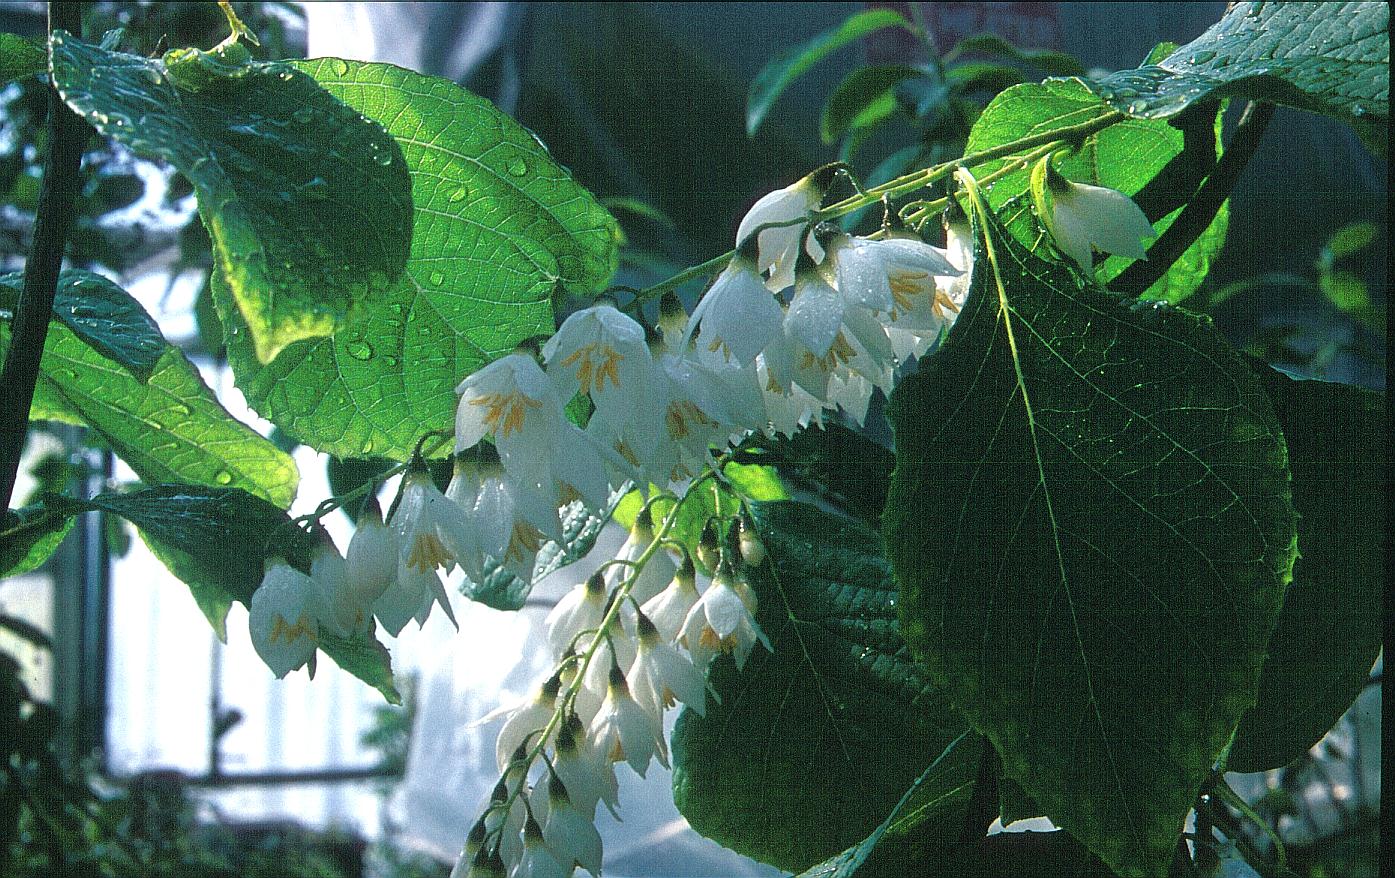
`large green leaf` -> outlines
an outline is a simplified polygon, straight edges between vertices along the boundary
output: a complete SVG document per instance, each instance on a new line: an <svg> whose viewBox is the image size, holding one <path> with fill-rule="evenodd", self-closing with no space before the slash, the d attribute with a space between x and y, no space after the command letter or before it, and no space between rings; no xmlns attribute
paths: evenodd
<svg viewBox="0 0 1395 878"><path fill-rule="evenodd" d="M60 274L53 307L54 316L79 338L104 357L125 368L141 381L147 380L168 348L155 322L130 294L103 276L88 271L69 269ZM22 273L0 275L0 304L13 296L16 301L23 284Z"/></svg>
<svg viewBox="0 0 1395 878"><path fill-rule="evenodd" d="M1015 240L975 195L975 273L965 306L940 351L894 391L890 414L898 449L884 524L887 549L902 590L902 629L931 678L997 747L1008 775L1053 819L1122 875L1163 876L1198 790L1254 697L1259 671L1294 559L1295 529L1283 437L1264 389L1208 320L1160 304L1125 301L1093 285L1067 264L1043 262Z"/></svg>
<svg viewBox="0 0 1395 878"><path fill-rule="evenodd" d="M117 515L133 523L157 557L186 584L222 639L225 635L224 617L233 600L249 605L262 579L266 557L276 554L308 572L314 539L291 522L286 513L264 500L237 489L203 488L185 485L160 485L128 493L103 493L88 501L59 501L60 510L66 502L69 511L93 508ZM344 669L380 691L391 703L400 703L400 697L393 684L388 654L371 631L351 638L322 635L318 646Z"/></svg>
<svg viewBox="0 0 1395 878"><path fill-rule="evenodd" d="M1259 375L1271 398L1288 443L1300 553L1259 682L1258 701L1243 718L1230 751L1227 768L1237 771L1259 771L1291 763L1318 741L1351 705L1366 682L1381 645L1380 614L1384 578L1383 555L1385 498L1382 488L1387 441L1384 395L1351 386L1314 381L1295 381L1268 367L1258 366Z"/></svg>
<svg viewBox="0 0 1395 878"><path fill-rule="evenodd" d="M721 702L710 700L705 718L685 709L673 734L675 803L696 830L728 847L786 869L801 870L866 838L887 816L910 785L965 727L912 660L896 624L896 591L875 532L858 521L794 502L752 504L756 525L768 552L768 563L750 573L759 601L757 620L772 642L773 654L758 646L740 672L729 657L715 661L708 680ZM920 844L957 837L976 774L980 750L975 737L962 743L942 765L934 784L921 784L924 826L915 833Z"/></svg>
<svg viewBox="0 0 1395 878"><path fill-rule="evenodd" d="M1220 119L1214 107L1199 111L1174 125L1162 120L1126 119L1085 138L1079 150L1061 157L1056 168L1070 180L1116 189L1139 200L1159 236L1168 230L1186 200L1216 164ZM1087 122L1112 111L1078 79L1019 84L1002 92L988 105L971 130L965 152L974 152L1061 127ZM1144 296L1176 303L1197 290L1225 239L1229 210L1224 204L1213 222ZM1005 175L993 185L987 197L995 210L1003 210L1005 224L1017 239L1036 248L1043 234L1028 206L1028 169ZM1133 261L1116 255L1100 262L1097 277L1106 284ZM978 165L974 172L981 177L1004 166L1006 159Z"/></svg>
<svg viewBox="0 0 1395 878"><path fill-rule="evenodd" d="M839 25L819 34L806 42L788 49L776 55L757 73L750 86L747 101L746 127L748 135L754 136L770 109L789 84L830 54L874 32L891 27L899 27L910 32L916 29L898 12L891 9L871 9L855 14Z"/></svg>
<svg viewBox="0 0 1395 878"><path fill-rule="evenodd" d="M858 432L833 422L818 428L809 427L788 438L775 438L771 443L776 467L781 476L795 487L811 492L874 525L878 524L884 507L894 460L891 451Z"/></svg>
<svg viewBox="0 0 1395 878"><path fill-rule="evenodd" d="M295 496L299 475L292 458L227 412L184 354L161 339L162 353L148 380L143 381L78 338L65 324L50 322L31 416L80 423L97 432L142 480L150 483L180 482L242 489L282 507L288 507ZM0 354L9 345L9 326L0 320ZM132 299L127 307L145 313Z"/></svg>
<svg viewBox="0 0 1395 878"><path fill-rule="evenodd" d="M831 93L823 109L820 120L820 136L824 143L832 143L849 130L873 125L891 116L899 107L892 87L903 80L922 75L916 68L900 64L861 66L852 71Z"/></svg>
<svg viewBox="0 0 1395 878"><path fill-rule="evenodd" d="M1283 104L1330 115L1376 121L1388 118L1389 64L1389 4L1380 2L1311 3L1245 2L1232 4L1222 19L1191 43L1182 46L1156 64L1115 73L1090 85L1116 108L1137 117L1160 118L1175 115L1201 99L1232 96Z"/></svg>
<svg viewBox="0 0 1395 878"><path fill-rule="evenodd" d="M484 100L448 81L385 65L321 58L297 64L336 97L385 126L397 140L411 172L416 218L406 272L371 308L329 338L296 342L265 367L256 360L220 277L213 284L215 301L228 332L228 354L238 382L254 408L304 444L343 457L378 456L405 460L424 431L450 427L457 400L453 390L461 379L530 336L554 330L551 296L558 286L583 293L600 288L615 270L617 225L607 212L555 162L532 135Z"/></svg>
<svg viewBox="0 0 1395 878"><path fill-rule="evenodd" d="M380 126L342 104L303 73L284 63L221 64L200 52L177 64L104 50L58 30L51 38L52 74L65 101L102 133L144 156L168 161L193 183L216 263L228 281L259 358L267 361L292 341L328 335L357 304L388 291L403 270L412 231L411 186L401 152Z"/></svg>

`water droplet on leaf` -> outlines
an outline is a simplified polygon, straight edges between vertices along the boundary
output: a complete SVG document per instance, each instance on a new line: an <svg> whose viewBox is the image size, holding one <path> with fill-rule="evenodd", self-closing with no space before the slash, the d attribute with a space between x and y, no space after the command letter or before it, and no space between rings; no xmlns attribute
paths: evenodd
<svg viewBox="0 0 1395 878"><path fill-rule="evenodd" d="M346 76L349 72L349 65L344 59L335 58L332 62L332 67L336 75L341 76Z"/></svg>
<svg viewBox="0 0 1395 878"><path fill-rule="evenodd" d="M229 485L233 479L231 473L225 470L220 470L215 474L214 479L219 485Z"/></svg>
<svg viewBox="0 0 1395 878"><path fill-rule="evenodd" d="M354 358L361 361L366 361L372 358L374 352L372 346L366 341L361 339L348 342L346 348L347 352Z"/></svg>
<svg viewBox="0 0 1395 878"><path fill-rule="evenodd" d="M520 157L511 158L507 163L506 168L509 174L516 177L522 177L528 173L528 166L526 161Z"/></svg>
<svg viewBox="0 0 1395 878"><path fill-rule="evenodd" d="M459 186L450 192L448 196L448 200L453 203L457 203L465 199L468 195L468 189L463 186Z"/></svg>
<svg viewBox="0 0 1395 878"><path fill-rule="evenodd" d="M432 285L439 286L444 283L445 277L443 273L439 271L433 271L430 275L430 281Z"/></svg>

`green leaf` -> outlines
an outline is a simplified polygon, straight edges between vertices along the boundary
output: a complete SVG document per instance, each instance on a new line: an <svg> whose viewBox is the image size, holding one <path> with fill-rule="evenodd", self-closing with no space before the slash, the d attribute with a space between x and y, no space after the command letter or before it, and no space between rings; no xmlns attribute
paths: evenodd
<svg viewBox="0 0 1395 878"><path fill-rule="evenodd" d="M74 524L72 517L55 513L42 507L32 506L8 511L4 514L3 526L0 530L0 578L16 576L35 570L51 557Z"/></svg>
<svg viewBox="0 0 1395 878"><path fill-rule="evenodd" d="M830 54L872 33L891 27L898 27L914 34L918 30L899 13L890 9L872 9L855 14L838 26L823 32L806 42L786 50L773 57L756 75L750 85L747 101L746 128L749 136L754 136L772 106L788 85Z"/></svg>
<svg viewBox="0 0 1395 878"><path fill-rule="evenodd" d="M322 59L296 63L336 97L385 126L398 142L411 170L416 219L406 273L367 312L329 338L294 343L265 367L254 358L222 282L215 277L214 298L229 333L228 353L238 384L257 411L309 446L342 457L377 456L405 460L423 433L452 426L460 380L529 337L554 331L551 295L558 286L581 293L600 289L615 269L618 228L613 219L527 131L487 102L444 79L423 76L391 65Z"/></svg>
<svg viewBox="0 0 1395 878"><path fill-rule="evenodd" d="M11 33L0 33L0 85L44 71L47 66L47 52L41 41Z"/></svg>
<svg viewBox="0 0 1395 878"><path fill-rule="evenodd" d="M867 838L801 873L798 878L867 878L873 875L908 875L916 864L914 858L906 856L908 845L895 843L919 831L923 822L939 818L935 806L946 789L952 790L962 778L962 767L953 756L959 746L969 746L979 751L983 743L966 732L953 740L913 783L887 817Z"/></svg>
<svg viewBox="0 0 1395 878"><path fill-rule="evenodd" d="M172 573L186 583L221 639L225 639L225 614L234 599L248 606L262 579L267 555L278 554L300 569L308 571L315 539L292 523L284 511L240 489L205 488L187 485L159 485L125 494L103 493L88 501L67 501L121 516L137 527L150 548ZM321 635L320 648L342 668L380 691L390 703L400 703L400 697L393 685L388 655L371 631L350 639Z"/></svg>
<svg viewBox="0 0 1395 878"><path fill-rule="evenodd" d="M1118 72L1090 85L1116 108L1139 118L1163 118L1177 114L1199 100L1223 97L1238 97L1286 105L1325 114L1371 122L1388 118L1389 64L1389 4L1380 2L1312 3L1233 3L1222 19L1195 40L1179 48L1154 65Z"/></svg>
<svg viewBox="0 0 1395 878"><path fill-rule="evenodd" d="M131 295L105 277L88 271L71 269L61 272L53 306L54 315L80 339L104 357L120 365L142 382L147 380L169 347L154 321ZM23 274L17 272L0 276L0 297L18 296L23 284Z"/></svg>
<svg viewBox="0 0 1395 878"><path fill-rule="evenodd" d="M966 726L929 684L898 633L895 615L896 593L876 532L855 520L792 502L751 504L754 519L770 560L748 573L760 603L755 617L775 648L772 654L757 646L740 672L728 656L714 661L708 682L720 700L710 699L705 718L685 708L673 733L674 800L695 830L739 852L786 869L801 870L862 840L877 828L911 784ZM918 843L956 838L976 775L980 751L975 738L958 746L923 792Z"/></svg>
<svg viewBox="0 0 1395 878"><path fill-rule="evenodd" d="M299 475L293 460L225 410L184 353L162 341L163 352L149 378L144 382L81 340L62 323L50 323L31 416L84 424L99 434L142 480L150 483L177 482L241 488L282 507L288 507L295 496ZM9 326L0 320L0 353L9 345ZM130 309L141 310L132 299Z"/></svg>
<svg viewBox="0 0 1395 878"><path fill-rule="evenodd" d="M213 64L203 52L175 69L157 60L103 50L59 31L51 38L53 76L66 103L103 133L144 156L169 161L195 185L201 218L209 232L216 264L228 281L259 360L269 360L294 340L327 336L361 301L386 293L402 272L412 234L411 183L399 149L381 128L335 99L306 75L284 63Z"/></svg>
<svg viewBox="0 0 1395 878"><path fill-rule="evenodd" d="M898 105L892 88L905 79L922 75L920 71L906 64L861 66L850 73L835 89L825 103L820 120L820 135L825 144L831 144L850 129L870 126L887 118L895 112Z"/></svg>
<svg viewBox="0 0 1395 878"><path fill-rule="evenodd" d="M1173 125L1161 120L1127 119L1086 137L1080 149L1063 157L1055 167L1072 181L1116 189L1138 200L1160 236L1171 226L1187 200L1215 164L1218 147L1220 113L1199 112ZM1068 125L1086 122L1112 111L1078 79L1020 84L1003 91L989 104L971 130L965 152L973 152ZM1224 204L1211 224L1143 297L1177 303L1198 289L1223 243L1228 225L1228 208ZM1028 169L1004 175L988 192L989 204L1002 212L1005 223L1015 238L1037 250L1045 238L1028 205ZM1106 284L1134 261L1113 255L1099 264L1097 277ZM985 176L1006 164L1001 159L975 167L975 175Z"/></svg>
<svg viewBox="0 0 1395 878"><path fill-rule="evenodd" d="M1283 437L1264 389L1207 319L1158 304L1125 301L1089 283L1066 263L1045 263L1017 242L975 194L975 272L966 304L939 352L894 392L890 412L898 452L883 525L888 553L902 589L902 629L930 676L1001 753L1006 772L1061 826L1123 876L1163 876L1199 788L1254 697L1263 655L1293 566L1295 533Z"/></svg>
<svg viewBox="0 0 1395 878"><path fill-rule="evenodd" d="M1381 647L1380 616L1384 576L1383 555L1385 498L1382 486L1386 456L1385 395L1352 386L1315 381L1296 381L1265 365L1255 368L1268 391L1288 443L1300 553L1259 682L1258 701L1243 718L1229 754L1227 769L1248 772L1280 767L1298 758L1322 737L1348 709L1365 684Z"/></svg>
<svg viewBox="0 0 1395 878"><path fill-rule="evenodd" d="M969 36L961 40L945 55L943 62L947 64L963 56L977 54L1009 59L1030 64L1048 74L1058 76L1072 76L1085 74L1085 69L1078 59L1068 54L1049 49L1019 48L993 33L982 33Z"/></svg>
<svg viewBox="0 0 1395 878"><path fill-rule="evenodd" d="M1361 251L1373 242L1377 233L1376 226L1367 222L1356 222L1343 227L1333 234L1325 246L1321 261L1328 264Z"/></svg>
<svg viewBox="0 0 1395 878"><path fill-rule="evenodd" d="M953 67L946 71L945 79L962 91L988 90L996 93L1024 81L1023 73L1015 67L987 62L970 62Z"/></svg>

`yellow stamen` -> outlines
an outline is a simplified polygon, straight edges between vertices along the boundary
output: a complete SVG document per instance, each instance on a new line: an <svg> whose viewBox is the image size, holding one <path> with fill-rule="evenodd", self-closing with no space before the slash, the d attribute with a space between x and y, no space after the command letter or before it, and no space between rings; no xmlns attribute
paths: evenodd
<svg viewBox="0 0 1395 878"><path fill-rule="evenodd" d="M620 383L618 372L618 364L625 358L611 347L597 342L580 348L561 361L563 366L577 365L577 375L581 392L589 395L593 391L603 391L607 377L618 390Z"/></svg>
<svg viewBox="0 0 1395 878"><path fill-rule="evenodd" d="M817 357L810 351L805 351L801 360L801 367L805 369L818 368L821 372L830 373L841 364L849 362L856 356L856 352L840 330L825 356Z"/></svg>
<svg viewBox="0 0 1395 878"><path fill-rule="evenodd" d="M888 274L888 279L895 303L901 309L908 312L913 310L915 297L926 293L933 288L933 281L927 272L902 271ZM930 279L929 285L925 282Z"/></svg>
<svg viewBox="0 0 1395 878"><path fill-rule="evenodd" d="M310 621L306 613L302 613L294 626L289 625L283 616L278 614L274 617L272 629L269 636L269 642L274 644L280 639L284 639L289 644L304 636L313 642L317 642L316 634L310 625Z"/></svg>
<svg viewBox="0 0 1395 878"><path fill-rule="evenodd" d="M688 436L691 431L689 423L711 427L717 426L717 422L710 419L689 400L671 402L666 411L666 425L671 438L677 440Z"/></svg>
<svg viewBox="0 0 1395 878"><path fill-rule="evenodd" d="M417 570L422 573L430 573L436 566L447 567L454 559L450 552L446 549L436 533L430 531L417 535L408 557L408 566Z"/></svg>
<svg viewBox="0 0 1395 878"><path fill-rule="evenodd" d="M960 311L960 306L955 303L946 292L937 289L931 306L932 312L938 318L942 320L948 320L948 315L943 309L956 314Z"/></svg>
<svg viewBox="0 0 1395 878"><path fill-rule="evenodd" d="M522 429L528 408L537 408L541 406L541 402L528 397L517 391L506 394L483 394L471 401L472 405L487 407L485 422L491 432L498 436L508 437L511 433Z"/></svg>
<svg viewBox="0 0 1395 878"><path fill-rule="evenodd" d="M536 554L541 545L541 534L534 528L522 522L515 522L512 529L508 546L506 550L506 560L521 563L528 554Z"/></svg>

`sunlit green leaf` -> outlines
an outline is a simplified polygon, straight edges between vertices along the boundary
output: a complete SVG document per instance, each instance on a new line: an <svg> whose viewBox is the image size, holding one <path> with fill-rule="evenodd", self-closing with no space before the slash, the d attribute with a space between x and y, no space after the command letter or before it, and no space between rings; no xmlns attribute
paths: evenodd
<svg viewBox="0 0 1395 878"><path fill-rule="evenodd" d="M382 296L395 284L406 260L412 231L411 188L401 151L380 127L333 98L311 78L283 62L198 67L199 76L175 75L159 60L102 50L59 30L51 39L54 78L66 102L101 132L144 156L169 161L195 185L201 217L212 242L215 262L227 280L260 360L269 360L294 340L327 336L361 301Z"/></svg>
<svg viewBox="0 0 1395 878"><path fill-rule="evenodd" d="M453 389L464 377L529 337L554 330L551 296L558 286L581 293L600 289L615 269L617 228L612 217L553 160L533 136L490 104L447 80L420 75L392 65L321 59L296 63L337 98L385 126L400 145L411 173L416 214L406 272L374 305L328 338L296 342L265 366L256 361L220 278L213 279L214 298L228 333L228 355L239 385L255 408L296 439L335 456L407 458L424 432L451 427L457 400Z"/></svg>
<svg viewBox="0 0 1395 878"><path fill-rule="evenodd" d="M1388 116L1389 66L1389 4L1380 2L1306 3L1242 2L1231 4L1223 18L1195 40L1179 48L1154 65L1118 72L1090 84L1116 108L1139 118L1161 118L1177 114L1199 100L1230 96L1283 104L1340 117L1382 121Z"/></svg>
<svg viewBox="0 0 1395 878"><path fill-rule="evenodd" d="M980 55L1010 59L1027 63L1050 75L1061 76L1083 75L1086 71L1080 61L1071 55L1054 50L1018 47L994 33L980 33L963 38L945 55L944 62L948 63L965 56Z"/></svg>
<svg viewBox="0 0 1395 878"><path fill-rule="evenodd" d="M891 116L898 106L892 87L905 79L921 75L921 71L906 65L892 64L859 67L850 73L834 90L825 104L820 118L820 134L824 143L832 143L850 129L871 126Z"/></svg>
<svg viewBox="0 0 1395 878"><path fill-rule="evenodd" d="M47 53L43 44L36 40L11 33L0 33L0 85L43 71L47 68Z"/></svg>
<svg viewBox="0 0 1395 878"><path fill-rule="evenodd" d="M73 518L57 514L39 507L26 507L20 509L7 511L0 520L0 578L16 576L35 570L51 557L73 525Z"/></svg>
<svg viewBox="0 0 1395 878"><path fill-rule="evenodd" d="M976 200L975 272L966 304L939 352L895 389L890 412L898 450L884 524L887 549L902 590L904 632L930 676L1001 753L1006 773L1060 825L1123 876L1164 876L1197 793L1242 715L1254 702L1259 673L1294 561L1295 527L1283 437L1265 390L1208 320L1161 305L1126 301L1091 284L1069 265L1037 259Z"/></svg>

